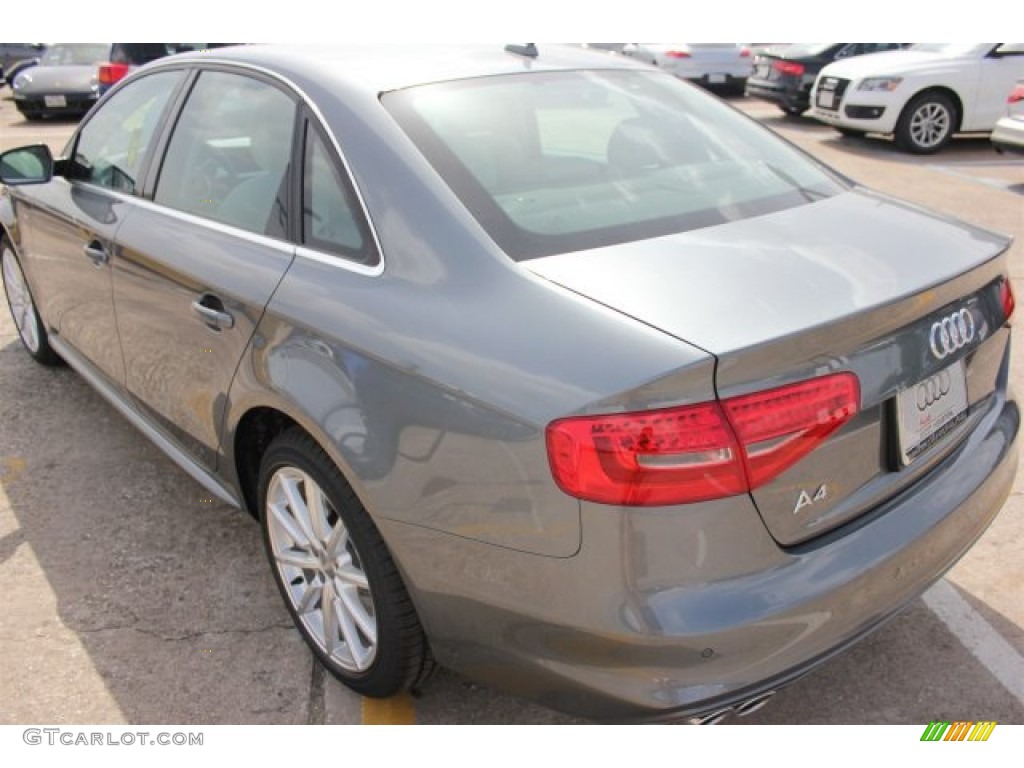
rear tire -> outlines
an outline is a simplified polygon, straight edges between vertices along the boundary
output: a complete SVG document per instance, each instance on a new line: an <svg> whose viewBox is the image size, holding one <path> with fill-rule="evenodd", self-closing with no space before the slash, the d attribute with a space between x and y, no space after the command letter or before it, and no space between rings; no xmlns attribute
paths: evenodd
<svg viewBox="0 0 1024 768"><path fill-rule="evenodd" d="M49 345L47 332L38 312L20 264L12 246L5 235L0 235L0 266L6 299L16 329L23 345L32 358L42 365L55 366L62 364L62 359Z"/></svg>
<svg viewBox="0 0 1024 768"><path fill-rule="evenodd" d="M793 107L788 105L786 106L780 106L781 111L787 115L794 117L798 117L802 115L806 112L808 108Z"/></svg>
<svg viewBox="0 0 1024 768"><path fill-rule="evenodd" d="M402 579L382 537L341 473L317 443L295 427L272 440L261 462L259 482L259 506L266 550L277 583L294 622L320 663L338 680L360 694L371 697L388 697L417 686L435 667L426 638Z"/></svg>

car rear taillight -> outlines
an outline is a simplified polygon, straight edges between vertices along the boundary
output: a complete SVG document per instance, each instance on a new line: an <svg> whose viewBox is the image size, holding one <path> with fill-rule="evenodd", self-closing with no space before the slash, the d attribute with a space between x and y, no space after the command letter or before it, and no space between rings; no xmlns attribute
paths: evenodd
<svg viewBox="0 0 1024 768"><path fill-rule="evenodd" d="M1015 309L1015 301L1010 280L1007 277L1003 282L1000 288L1000 298L1004 314L1005 321L1009 321Z"/></svg>
<svg viewBox="0 0 1024 768"><path fill-rule="evenodd" d="M689 52L683 51L670 50L665 53L665 56L669 58L681 59L686 58L691 58L691 54Z"/></svg>
<svg viewBox="0 0 1024 768"><path fill-rule="evenodd" d="M751 53L750 49L744 46L740 50L740 57L745 58L750 57Z"/></svg>
<svg viewBox="0 0 1024 768"><path fill-rule="evenodd" d="M628 506L654 506L696 502L741 494L765 484L803 458L858 411L860 387L854 374L842 373L722 401L640 412L566 418L552 422L546 432L548 457L556 484L568 494L587 501Z"/></svg>
<svg viewBox="0 0 1024 768"><path fill-rule="evenodd" d="M105 63L99 65L98 76L98 82L102 85L112 85L116 83L128 73L129 65L122 63Z"/></svg>
<svg viewBox="0 0 1024 768"><path fill-rule="evenodd" d="M810 380L775 389L725 400L723 406L743 448L749 485L751 491L769 482L809 453L857 412L859 405L859 382L852 373L842 373Z"/></svg>
<svg viewBox="0 0 1024 768"><path fill-rule="evenodd" d="M805 71L804 65L797 62L793 62L781 60L776 60L773 64L774 69L779 72L786 75L797 76L803 75Z"/></svg>
<svg viewBox="0 0 1024 768"><path fill-rule="evenodd" d="M1019 101L1024 101L1024 84L1018 84L1011 92L1007 100L1008 103L1015 103Z"/></svg>

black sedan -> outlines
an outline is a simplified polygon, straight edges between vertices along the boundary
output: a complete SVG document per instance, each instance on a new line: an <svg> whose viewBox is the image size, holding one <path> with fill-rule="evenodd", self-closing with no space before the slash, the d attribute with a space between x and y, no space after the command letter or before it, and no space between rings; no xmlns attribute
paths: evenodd
<svg viewBox="0 0 1024 768"><path fill-rule="evenodd" d="M844 58L906 47L906 43L809 43L771 47L759 52L755 57L752 75L748 79L745 91L747 95L775 102L787 115L800 115L808 109L810 92L818 72L829 63Z"/></svg>

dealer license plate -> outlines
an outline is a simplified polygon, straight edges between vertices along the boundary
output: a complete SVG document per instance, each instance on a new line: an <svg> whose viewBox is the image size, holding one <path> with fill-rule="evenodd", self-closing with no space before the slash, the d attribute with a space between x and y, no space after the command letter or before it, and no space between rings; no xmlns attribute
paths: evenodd
<svg viewBox="0 0 1024 768"><path fill-rule="evenodd" d="M67 106L66 97L63 95L45 95L44 100L45 106L49 108L62 108Z"/></svg>
<svg viewBox="0 0 1024 768"><path fill-rule="evenodd" d="M720 73L708 73L708 83L725 83L727 78L726 74Z"/></svg>
<svg viewBox="0 0 1024 768"><path fill-rule="evenodd" d="M897 398L897 419L902 463L906 465L941 440L967 418L968 403L964 362L959 361L928 378L900 392Z"/></svg>

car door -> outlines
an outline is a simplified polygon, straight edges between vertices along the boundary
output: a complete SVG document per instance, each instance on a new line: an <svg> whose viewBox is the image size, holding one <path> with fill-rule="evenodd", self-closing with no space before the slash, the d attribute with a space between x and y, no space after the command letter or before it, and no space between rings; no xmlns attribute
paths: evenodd
<svg viewBox="0 0 1024 768"><path fill-rule="evenodd" d="M1006 114L1006 101L1017 80L1024 77L1024 43L1003 43L981 61L980 76L977 82L978 93L974 111L970 124L964 126L964 130L992 130L996 122Z"/></svg>
<svg viewBox="0 0 1024 768"><path fill-rule="evenodd" d="M236 368L269 299L293 259L291 208L296 101L292 94L262 76L213 68L198 72L170 133L151 197L124 225L117 236L122 250L113 277L114 298L125 357L125 381L138 406L203 467L214 470L226 395Z"/></svg>
<svg viewBox="0 0 1024 768"><path fill-rule="evenodd" d="M122 352L115 321L112 300L111 271L118 254L114 245L116 232L131 211L139 193L140 180L158 128L184 73L177 70L146 76L122 88L93 113L70 142L65 174L26 193L19 213L24 234L23 247L28 253L37 302L47 323L69 345L116 384L124 381Z"/></svg>

